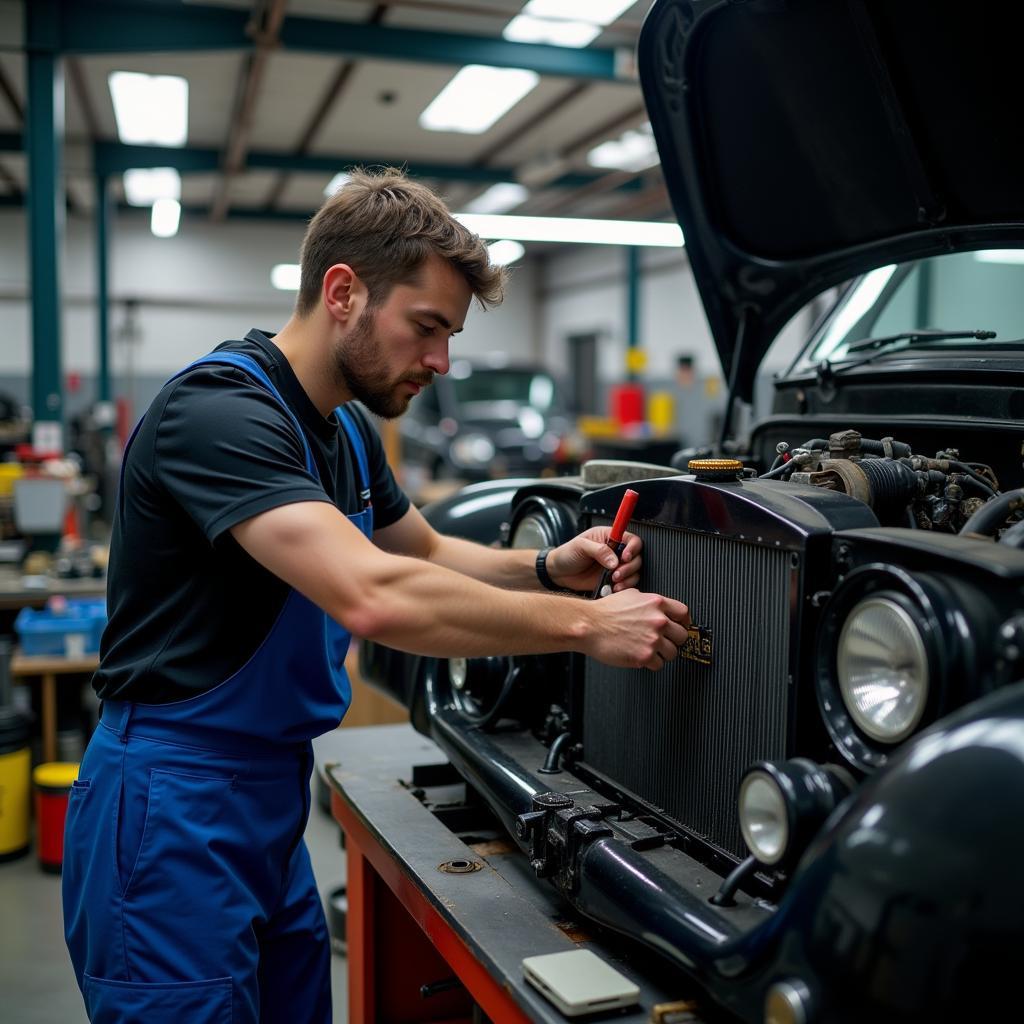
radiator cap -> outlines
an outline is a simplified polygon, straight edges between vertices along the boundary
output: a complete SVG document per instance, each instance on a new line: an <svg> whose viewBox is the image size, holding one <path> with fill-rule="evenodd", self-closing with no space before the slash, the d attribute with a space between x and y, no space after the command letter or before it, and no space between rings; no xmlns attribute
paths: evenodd
<svg viewBox="0 0 1024 1024"><path fill-rule="evenodd" d="M733 481L741 478L744 470L743 463L735 459L692 459L687 463L688 472L693 475L699 480L708 481Z"/></svg>

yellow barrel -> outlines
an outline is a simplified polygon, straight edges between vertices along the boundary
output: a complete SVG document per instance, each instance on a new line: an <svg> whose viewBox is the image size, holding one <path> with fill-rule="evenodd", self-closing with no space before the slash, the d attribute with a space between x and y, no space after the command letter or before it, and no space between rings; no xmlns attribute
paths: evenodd
<svg viewBox="0 0 1024 1024"><path fill-rule="evenodd" d="M24 475L24 467L19 463L4 462L0 464L0 496L8 496L13 495L14 483Z"/></svg>
<svg viewBox="0 0 1024 1024"><path fill-rule="evenodd" d="M30 844L31 755L29 743L30 731L28 720L12 707L0 707L0 861L15 859L28 852Z"/></svg>

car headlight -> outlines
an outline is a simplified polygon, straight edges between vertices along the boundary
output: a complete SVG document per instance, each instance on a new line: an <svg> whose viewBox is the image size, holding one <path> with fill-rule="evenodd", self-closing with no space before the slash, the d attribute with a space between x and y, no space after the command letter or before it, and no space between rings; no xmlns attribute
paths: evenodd
<svg viewBox="0 0 1024 1024"><path fill-rule="evenodd" d="M748 847L756 858L764 864L773 865L779 862L785 854L789 840L789 826L786 799L780 787L767 771L759 769L747 774L741 784L739 799L739 818L742 836Z"/></svg>
<svg viewBox="0 0 1024 1024"><path fill-rule="evenodd" d="M540 496L531 496L517 506L513 515L510 532L509 546L513 548L532 549L559 546L576 533L576 520L573 511L563 502Z"/></svg>
<svg viewBox="0 0 1024 1024"><path fill-rule="evenodd" d="M890 596L876 595L861 601L850 612L841 630L836 652L836 667L841 697L856 726L872 739L889 744L897 743L911 734L923 716L929 694L929 673L927 652L919 626L903 606Z"/></svg>
<svg viewBox="0 0 1024 1024"><path fill-rule="evenodd" d="M453 460L462 465L471 466L479 466L487 463L495 456L495 448L493 442L483 434L477 433L468 433L454 439L451 444L451 453Z"/></svg>
<svg viewBox="0 0 1024 1024"><path fill-rule="evenodd" d="M764 865L781 867L792 864L805 850L831 812L854 788L853 777L837 765L823 766L802 757L780 762L761 761L752 766L741 780L738 801L738 817L742 836L754 857Z"/></svg>

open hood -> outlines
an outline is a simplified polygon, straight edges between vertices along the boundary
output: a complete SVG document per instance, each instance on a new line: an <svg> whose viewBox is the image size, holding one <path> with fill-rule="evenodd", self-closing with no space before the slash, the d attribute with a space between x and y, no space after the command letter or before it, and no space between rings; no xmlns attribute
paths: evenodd
<svg viewBox="0 0 1024 1024"><path fill-rule="evenodd" d="M741 399L750 400L755 372L770 343L792 315L818 293L875 266L960 250L1024 243L1024 128L1019 53L1024 27L1022 5L989 0L969 4L932 0L657 0L645 21L639 43L640 77L665 177L724 370Z"/></svg>

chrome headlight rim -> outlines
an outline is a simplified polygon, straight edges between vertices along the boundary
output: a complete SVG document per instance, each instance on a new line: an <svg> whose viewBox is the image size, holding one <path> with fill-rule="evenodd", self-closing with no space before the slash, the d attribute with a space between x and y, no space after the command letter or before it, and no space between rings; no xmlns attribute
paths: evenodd
<svg viewBox="0 0 1024 1024"><path fill-rule="evenodd" d="M741 780L737 802L740 831L745 844L759 863L769 867L776 867L785 860L793 837L793 823L791 819L792 794L787 792L787 780L768 762L761 762L747 771ZM764 837L770 835L769 826L757 821L752 810L759 802L762 813L772 799L777 802L775 827L779 834L773 839Z"/></svg>
<svg viewBox="0 0 1024 1024"><path fill-rule="evenodd" d="M857 602L850 610L840 629L836 649L836 674L841 697L854 724L871 740L891 747L908 739L916 730L923 718L930 691L930 671L927 651L920 623L913 613L905 607L906 602L893 592L880 591ZM881 612L897 623L902 632L915 669L924 675L918 684L918 693L910 710L899 719L897 728L887 729L868 713L857 708L857 686L854 680L844 677L842 660L850 654L845 648L853 641L851 636L860 616L867 615L874 611Z"/></svg>
<svg viewBox="0 0 1024 1024"><path fill-rule="evenodd" d="M942 707L946 688L945 665L951 662L940 623L940 615L935 598L925 584L900 567L882 563L871 563L851 571L840 583L823 611L816 652L816 695L820 712L830 738L845 761L862 772L870 774L884 767L893 753L936 716L936 710ZM912 729L900 740L887 742L872 737L859 726L847 707L840 687L837 658L840 634L851 612L864 600L883 597L897 605L912 619L919 632L925 653L928 676L927 694Z"/></svg>
<svg viewBox="0 0 1024 1024"><path fill-rule="evenodd" d="M543 540L543 544L537 545L532 542L527 547L539 547L557 546L569 540L578 532L576 515L565 502L541 495L530 495L518 504L513 510L510 522L509 537L509 547L516 547L516 536L527 520L536 525L538 533Z"/></svg>

